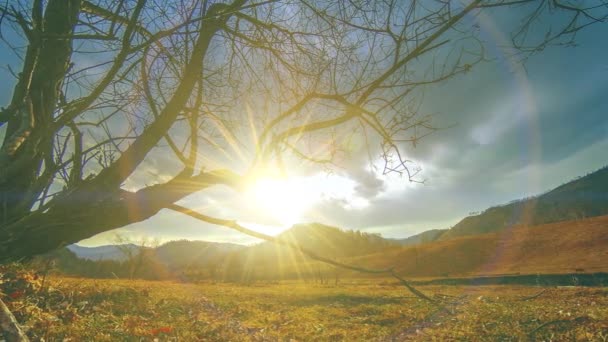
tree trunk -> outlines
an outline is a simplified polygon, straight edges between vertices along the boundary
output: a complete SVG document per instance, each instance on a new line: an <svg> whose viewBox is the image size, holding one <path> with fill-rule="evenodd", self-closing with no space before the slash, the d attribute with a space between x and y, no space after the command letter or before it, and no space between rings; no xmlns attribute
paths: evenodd
<svg viewBox="0 0 608 342"><path fill-rule="evenodd" d="M50 0L42 17L42 1L36 3L32 14L33 22L28 35L29 44L24 62L24 66L19 81L15 87L10 107L13 114L8 124L0 154L0 189L0 220L4 223L11 222L27 213L42 189L37 189L34 185L39 174L44 159L52 160L52 145L49 140L54 136L50 127L57 110L63 81L69 66L72 53L72 37L80 9L80 0Z"/></svg>

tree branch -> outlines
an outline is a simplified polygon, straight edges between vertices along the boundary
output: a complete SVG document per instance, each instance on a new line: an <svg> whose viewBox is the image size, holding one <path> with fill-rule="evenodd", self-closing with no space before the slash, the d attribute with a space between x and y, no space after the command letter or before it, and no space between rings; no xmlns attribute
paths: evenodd
<svg viewBox="0 0 608 342"><path fill-rule="evenodd" d="M190 61L184 71L184 76L177 88L172 98L156 119L120 157L109 167L103 170L98 177L101 184L105 184L117 186L127 178L144 159L148 153L166 133L172 125L189 98L203 68L203 62L212 39L216 32L220 30L223 24L228 20L227 16L217 16L217 11L212 11L213 7L209 10L208 15L211 19L201 26L198 39ZM246 0L239 0L227 7L232 8L240 6Z"/></svg>
<svg viewBox="0 0 608 342"><path fill-rule="evenodd" d="M371 269L336 261L319 255L310 250L303 247L298 244L287 241L249 229L239 224L235 221L216 218L202 214L182 206L176 204L172 204L165 207L184 214L204 222L229 228L250 236L258 238L266 241L285 246L296 251L300 252L312 259L318 261L337 267L351 270L363 273L374 274L386 274L395 278L410 291L415 295L434 304L438 304L435 300L427 296L415 288L404 279L396 274L393 267L386 269Z"/></svg>
<svg viewBox="0 0 608 342"><path fill-rule="evenodd" d="M7 341L8 342L27 342L30 340L28 338L22 330L14 316L10 311L1 298L0 301L0 327Z"/></svg>

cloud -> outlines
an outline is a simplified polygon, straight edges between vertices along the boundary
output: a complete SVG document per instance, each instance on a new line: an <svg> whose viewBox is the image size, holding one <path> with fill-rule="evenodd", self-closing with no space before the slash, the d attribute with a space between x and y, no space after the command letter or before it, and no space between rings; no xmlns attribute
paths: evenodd
<svg viewBox="0 0 608 342"><path fill-rule="evenodd" d="M362 169L360 169L355 172L349 173L351 177L356 183L354 188L356 195L366 199L370 199L375 197L382 192L385 188L384 180L381 179L375 174L371 171Z"/></svg>

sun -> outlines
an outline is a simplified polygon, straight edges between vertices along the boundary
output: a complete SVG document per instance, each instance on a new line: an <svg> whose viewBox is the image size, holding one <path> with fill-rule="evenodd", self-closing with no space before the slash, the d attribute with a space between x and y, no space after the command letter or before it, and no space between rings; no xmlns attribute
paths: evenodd
<svg viewBox="0 0 608 342"><path fill-rule="evenodd" d="M301 178L280 178L264 177L256 180L252 183L247 192L247 195L255 208L262 211L266 215L274 221L284 226L290 226L294 224L302 222L304 213L314 205L315 197L310 186L308 186L306 180Z"/></svg>

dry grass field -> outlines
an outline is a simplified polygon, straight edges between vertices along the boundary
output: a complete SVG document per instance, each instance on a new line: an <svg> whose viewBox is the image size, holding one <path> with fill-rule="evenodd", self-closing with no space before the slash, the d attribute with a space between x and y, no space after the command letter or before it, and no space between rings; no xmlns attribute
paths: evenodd
<svg viewBox="0 0 608 342"><path fill-rule="evenodd" d="M187 284L174 282L100 280L54 277L43 280L24 270L10 273L14 280L2 283L3 298L33 341L411 341L524 341L528 340L561 341L606 341L608 337L608 288L497 286L460 287L456 286L424 286L419 289L443 303L437 306L413 296L402 287L387 280L350 280L337 286L294 282L288 283L240 285L224 283Z"/></svg>

